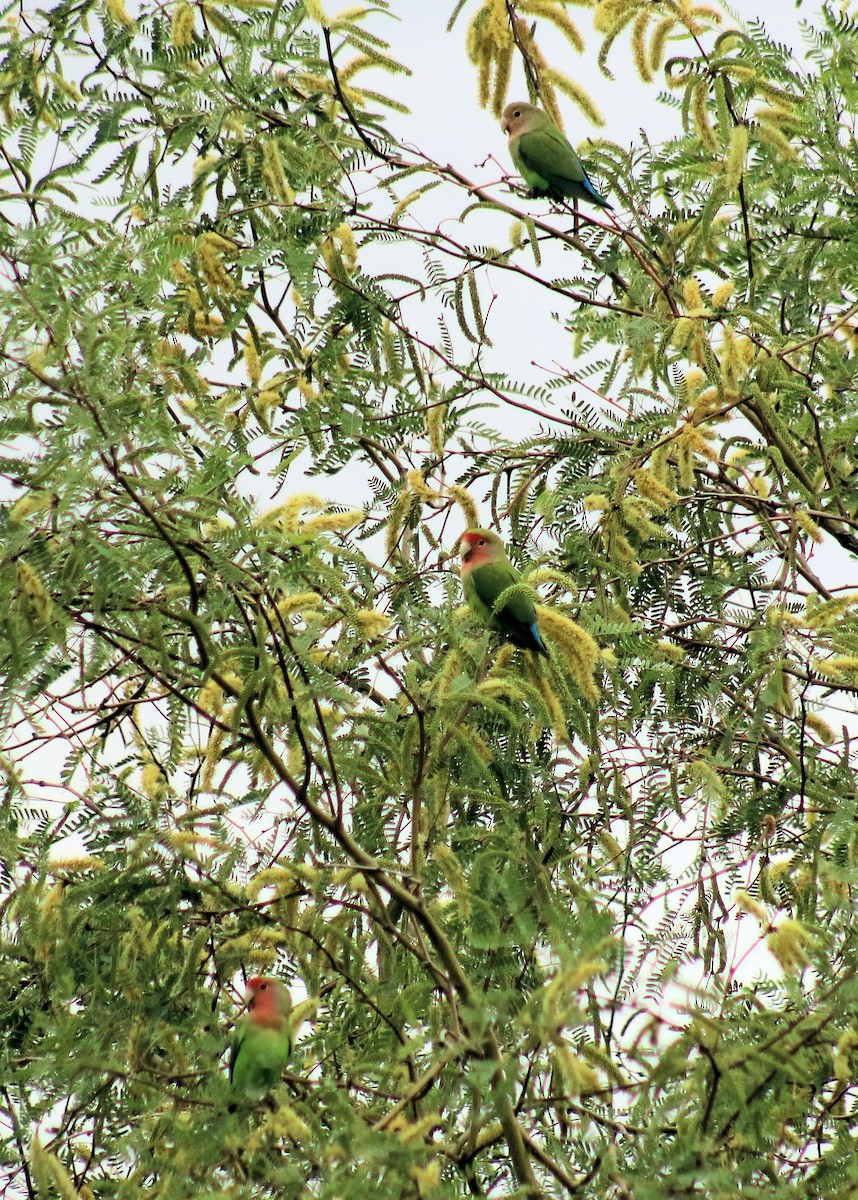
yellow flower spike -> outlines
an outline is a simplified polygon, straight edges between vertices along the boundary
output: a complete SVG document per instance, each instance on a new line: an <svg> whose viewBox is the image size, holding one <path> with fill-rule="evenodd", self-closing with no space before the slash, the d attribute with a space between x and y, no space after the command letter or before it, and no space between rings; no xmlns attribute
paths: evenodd
<svg viewBox="0 0 858 1200"><path fill-rule="evenodd" d="M488 676L497 676L502 674L512 662L516 648L513 644L504 642L500 647L494 657L493 663ZM471 612L470 607L466 611Z"/></svg>
<svg viewBox="0 0 858 1200"><path fill-rule="evenodd" d="M735 290L735 285L732 280L724 280L715 288L712 299L712 303L713 307L719 309L725 307L733 295Z"/></svg>
<svg viewBox="0 0 858 1200"><path fill-rule="evenodd" d="M141 788L145 795L151 799L156 799L163 793L167 782L159 764L151 760L146 762L141 771Z"/></svg>
<svg viewBox="0 0 858 1200"><path fill-rule="evenodd" d="M380 638L390 629L391 619L387 614L371 609L359 609L353 615L355 621L367 641L371 642Z"/></svg>
<svg viewBox="0 0 858 1200"><path fill-rule="evenodd" d="M322 597L315 592L308 591L285 596L277 601L272 611L281 617L285 617L293 614L324 607L325 603Z"/></svg>
<svg viewBox="0 0 858 1200"><path fill-rule="evenodd" d="M329 513L309 518L300 525L301 532L311 535L324 532L345 532L360 524L364 519L365 515L362 510L350 510L340 513Z"/></svg>
<svg viewBox="0 0 858 1200"><path fill-rule="evenodd" d="M814 542L821 543L824 541L821 529L806 511L797 509L794 513L796 523Z"/></svg>
<svg viewBox="0 0 858 1200"><path fill-rule="evenodd" d="M651 10L645 8L641 10L633 26L631 42L634 61L640 78L645 83L651 83L653 78L646 47L646 35L652 15Z"/></svg>
<svg viewBox="0 0 858 1200"><path fill-rule="evenodd" d="M758 921L764 930L768 928L770 921L769 915L765 907L761 904L745 890L738 890L734 895L733 899L739 909L744 912L755 917Z"/></svg>
<svg viewBox="0 0 858 1200"><path fill-rule="evenodd" d="M130 28L136 27L136 22L127 11L125 7L124 0L105 0L105 5L112 18L118 23Z"/></svg>
<svg viewBox="0 0 858 1200"><path fill-rule="evenodd" d="M817 736L823 744L830 745L836 740L836 736L832 728L822 717L815 713L807 713L805 717L805 723Z"/></svg>
<svg viewBox="0 0 858 1200"><path fill-rule="evenodd" d="M51 493L33 490L24 494L12 507L8 513L9 522L20 522L32 515L46 511L51 508L52 498Z"/></svg>
<svg viewBox="0 0 858 1200"><path fill-rule="evenodd" d="M706 315L707 311L698 281L693 276L683 282L683 295L686 313L690 317Z"/></svg>
<svg viewBox="0 0 858 1200"><path fill-rule="evenodd" d="M611 501L607 496L601 493L594 493L585 497L584 502L584 507L586 511L594 512L606 510L611 507Z"/></svg>
<svg viewBox="0 0 858 1200"><path fill-rule="evenodd" d="M426 406L426 426L430 449L433 455L440 458L444 454L445 438L444 424L447 408L446 404L435 401Z"/></svg>
<svg viewBox="0 0 858 1200"><path fill-rule="evenodd" d="M538 604L536 608L541 632L554 642L563 661L582 694L588 699L595 702L600 697L593 674L599 658L599 647L593 638L579 625L553 608Z"/></svg>
<svg viewBox="0 0 858 1200"><path fill-rule="evenodd" d="M599 0L594 15L593 21L595 30L600 33L610 35L621 22L629 17L635 9L639 7L638 0Z"/></svg>
<svg viewBox="0 0 858 1200"><path fill-rule="evenodd" d="M838 622L842 615L858 603L858 592L849 592L839 597L821 602L816 601L815 595L809 596L804 617L804 624L810 629L829 628ZM836 661L844 663L858 660L842 658Z"/></svg>
<svg viewBox="0 0 858 1200"><path fill-rule="evenodd" d="M407 473L406 480L408 486L412 493L425 502L432 502L441 498L439 493L430 488L426 482L421 471L417 469L412 469Z"/></svg>
<svg viewBox="0 0 858 1200"><path fill-rule="evenodd" d="M591 1093L600 1089L602 1083L597 1073L565 1044L562 1042L555 1046L553 1053L570 1094L574 1096Z"/></svg>
<svg viewBox="0 0 858 1200"><path fill-rule="evenodd" d="M257 385L261 379L262 369L261 362L256 344L252 336L248 336L245 340L244 344L243 355L245 367L249 380L252 384Z"/></svg>
<svg viewBox="0 0 858 1200"><path fill-rule="evenodd" d="M325 501L311 493L296 493L283 504L274 507L261 514L254 520L253 524L258 527L267 527L278 526L289 531L297 530L301 513L306 510L317 511L325 507Z"/></svg>
<svg viewBox="0 0 858 1200"><path fill-rule="evenodd" d="M814 938L801 921L788 918L781 921L776 929L771 932L766 939L768 948L776 959L785 973L798 973L809 964L808 949L814 944Z"/></svg>
<svg viewBox="0 0 858 1200"><path fill-rule="evenodd" d="M353 270L357 266L358 255L357 246L352 229L347 223L343 222L335 230L333 235L340 243L344 263L349 270Z"/></svg>
<svg viewBox="0 0 858 1200"><path fill-rule="evenodd" d="M287 206L295 205L296 194L289 183L281 154L276 139L269 137L263 142L263 166L262 177L273 197L281 203Z"/></svg>
<svg viewBox="0 0 858 1200"><path fill-rule="evenodd" d="M725 164L725 185L731 191L737 187L744 174L748 148L748 127L742 123L733 127L731 133L728 152Z"/></svg>
<svg viewBox="0 0 858 1200"><path fill-rule="evenodd" d="M660 70L664 55L664 50L668 37L676 22L676 18L671 15L662 18L655 29L650 42L649 57L649 65L653 72Z"/></svg>
<svg viewBox="0 0 858 1200"><path fill-rule="evenodd" d="M212 679L208 679L199 691L197 703L204 713L216 717L220 715L224 706L225 694L219 683Z"/></svg>
<svg viewBox="0 0 858 1200"><path fill-rule="evenodd" d="M699 454L711 461L717 461L718 455L710 444L707 435L712 436L712 431L703 426L696 426L686 422L682 428L682 438L687 441L693 452Z"/></svg>
<svg viewBox="0 0 858 1200"><path fill-rule="evenodd" d="M668 509L678 502L678 494L659 481L650 471L642 468L633 471L632 475L637 491L659 509L664 510Z"/></svg>
<svg viewBox="0 0 858 1200"><path fill-rule="evenodd" d="M415 1164L409 1168L409 1174L416 1184L419 1197L423 1200L427 1197L439 1186L441 1178L441 1162L436 1158L422 1166Z"/></svg>
<svg viewBox="0 0 858 1200"><path fill-rule="evenodd" d="M525 659L525 673L530 683L539 693L543 700L550 716L553 734L559 743L567 739L568 733L567 722L561 701L552 687L547 677L547 672L541 669L532 656L527 655Z"/></svg>
<svg viewBox="0 0 858 1200"><path fill-rule="evenodd" d="M858 1032L853 1028L848 1028L840 1037L832 1051L832 1063L835 1076L840 1084L848 1084L855 1076L855 1068L853 1064L858 1048Z"/></svg>
<svg viewBox="0 0 858 1200"><path fill-rule="evenodd" d="M53 615L53 602L45 586L41 576L31 565L20 558L16 565L18 586L19 590L23 595L30 613L40 623L44 624L49 622Z"/></svg>

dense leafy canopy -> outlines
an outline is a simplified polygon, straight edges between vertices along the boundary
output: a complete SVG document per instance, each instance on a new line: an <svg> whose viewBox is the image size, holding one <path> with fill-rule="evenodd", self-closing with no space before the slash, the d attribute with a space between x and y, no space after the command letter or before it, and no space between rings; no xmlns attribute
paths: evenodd
<svg viewBox="0 0 858 1200"><path fill-rule="evenodd" d="M674 136L627 151L605 139L590 146L586 165L617 213L562 210L399 145L395 80L385 3L325 16L317 1L65 2L10 9L3 35L0 337L3 504L0 615L4 793L0 834L0 1178L6 1196L199 1198L514 1195L604 1197L846 1196L856 1189L858 795L851 747L858 676L858 590L850 590L858 541L857 22L833 7L813 14L803 66L756 24L744 28L689 0L599 0L587 46L561 0L463 0L452 15L451 47L465 35L481 103L502 110L514 68L557 119L563 93L593 116L590 100L552 61L552 35L609 65L622 44L668 109ZM539 600L550 662L501 644L464 609L451 555L463 527L498 527ZM284 1080L267 1104L235 1105L222 1058L244 977L261 971L287 979L305 1022ZM569 358L543 386L528 377L490 302L510 288L568 328Z"/></svg>

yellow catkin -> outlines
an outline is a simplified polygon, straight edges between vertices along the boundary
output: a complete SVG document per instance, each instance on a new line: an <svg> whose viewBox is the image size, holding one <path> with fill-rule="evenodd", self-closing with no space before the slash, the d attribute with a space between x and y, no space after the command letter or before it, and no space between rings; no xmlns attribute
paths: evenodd
<svg viewBox="0 0 858 1200"><path fill-rule="evenodd" d="M845 1085L855 1078L855 1068L854 1063L858 1046L858 1032L853 1028L848 1028L839 1038L832 1052L832 1062L834 1074L838 1082Z"/></svg>
<svg viewBox="0 0 858 1200"><path fill-rule="evenodd" d="M645 8L639 14L634 23L631 40L633 56L636 68L641 79L645 83L652 83L652 73L646 47L646 35L651 17L651 11Z"/></svg>
<svg viewBox="0 0 858 1200"><path fill-rule="evenodd" d="M316 609L324 606L324 600L315 592L309 592L294 593L283 597L277 600L273 611L282 618L293 614Z"/></svg>
<svg viewBox="0 0 858 1200"><path fill-rule="evenodd" d="M712 436L712 431L704 426L698 426L686 423L682 427L681 436L689 445L692 451L712 461L717 461L718 455L709 442L708 438Z"/></svg>
<svg viewBox="0 0 858 1200"><path fill-rule="evenodd" d="M422 472L418 469L413 469L407 472L406 479L408 490L414 495L426 503L430 503L440 499L440 494L432 489L426 482Z"/></svg>
<svg viewBox="0 0 858 1200"><path fill-rule="evenodd" d="M343 222L334 230L334 236L340 243L343 261L349 270L353 270L357 264L358 255L357 246L352 229L347 223Z"/></svg>
<svg viewBox="0 0 858 1200"><path fill-rule="evenodd" d="M182 2L174 6L171 23L171 43L177 47L188 47L192 45L195 25L195 9L189 4Z"/></svg>
<svg viewBox="0 0 858 1200"><path fill-rule="evenodd" d="M220 715L224 706L225 694L220 684L213 679L208 679L203 685L198 695L197 703L205 714L215 717Z"/></svg>
<svg viewBox="0 0 858 1200"><path fill-rule="evenodd" d="M830 725L821 717L817 714L813 713L808 713L805 718L806 726L810 728L825 745L831 745L835 740L836 736Z"/></svg>
<svg viewBox="0 0 858 1200"><path fill-rule="evenodd" d="M259 515L252 523L258 527L278 526L287 530L296 530L302 512L306 510L317 511L325 507L325 501L312 493L297 493L288 499L284 504L276 506Z"/></svg>
<svg viewBox="0 0 858 1200"><path fill-rule="evenodd" d="M197 245L197 260L202 274L211 289L230 292L234 291L236 286L223 263L222 257L224 246L228 247L230 252L235 253L235 246L216 234L206 233L201 236Z"/></svg>
<svg viewBox="0 0 858 1200"><path fill-rule="evenodd" d="M599 692L595 682L594 675L599 656L599 647L592 637L578 624L552 608L537 604L540 631L556 645L562 659L582 694L588 699L594 701L598 700Z"/></svg>
<svg viewBox="0 0 858 1200"><path fill-rule="evenodd" d="M262 176L265 183L276 200L285 205L290 206L295 204L296 194L289 183L278 144L274 138L266 138L263 144L263 167Z"/></svg>
<svg viewBox="0 0 858 1200"><path fill-rule="evenodd" d="M779 128L769 122L761 122L755 126L758 140L767 144L780 157L789 161L796 161L798 156L788 137L784 135Z"/></svg>
<svg viewBox="0 0 858 1200"><path fill-rule="evenodd" d="M676 22L672 15L663 17L655 29L650 42L649 57L649 66L653 72L658 71L661 67L664 55L664 50L668 37Z"/></svg>
<svg viewBox="0 0 858 1200"><path fill-rule="evenodd" d="M698 368L690 368L684 374L684 379L687 392L690 398L696 395L702 385L705 381L705 374Z"/></svg>
<svg viewBox="0 0 858 1200"><path fill-rule="evenodd" d="M820 528L810 515L809 513L803 510L796 510L794 514L795 520L797 524L814 542L821 543L823 540L823 535Z"/></svg>
<svg viewBox="0 0 858 1200"><path fill-rule="evenodd" d="M608 510L611 506L611 502L608 496L601 493L593 493L585 497L584 502L584 507L586 511L595 512Z"/></svg>
<svg viewBox="0 0 858 1200"><path fill-rule="evenodd" d="M511 663L515 655L516 649L511 643L504 643L498 650L494 657L493 663L489 673L492 676L502 675L506 669ZM470 613L469 606L466 606L466 612Z"/></svg>
<svg viewBox="0 0 858 1200"><path fill-rule="evenodd" d="M261 379L262 369L262 365L256 344L252 336L248 336L244 342L243 356L245 368L249 380L252 384L257 385Z"/></svg>
<svg viewBox="0 0 858 1200"><path fill-rule="evenodd" d="M800 972L810 962L806 951L813 943L812 935L800 921L788 918L781 921L776 929L767 936L767 947L787 974Z"/></svg>
<svg viewBox="0 0 858 1200"><path fill-rule="evenodd" d="M420 1200L427 1198L438 1188L441 1180L441 1162L437 1157L422 1165L412 1165L409 1169L409 1174L416 1185Z"/></svg>
<svg viewBox="0 0 858 1200"><path fill-rule="evenodd" d="M597 32L604 34L611 34L617 25L625 18L630 11L639 6L638 0L599 0L593 19L594 27Z"/></svg>
<svg viewBox="0 0 858 1200"><path fill-rule="evenodd" d="M679 646L666 640L660 640L654 644L653 649L656 657L663 660L674 663L681 663L685 658L685 651Z"/></svg>
<svg viewBox="0 0 858 1200"><path fill-rule="evenodd" d="M198 340L209 337L218 338L224 336L224 321L219 315L211 313L207 314L199 310L195 310L187 318L178 320L177 327L180 332L186 332Z"/></svg>
<svg viewBox="0 0 858 1200"><path fill-rule="evenodd" d="M746 125L740 124L733 127L731 133L724 174L726 187L731 190L736 188L744 175L748 148L748 129Z"/></svg>
<svg viewBox="0 0 858 1200"><path fill-rule="evenodd" d="M534 660L532 656L526 656L525 672L530 683L534 686L541 696L546 706L551 720L552 730L556 739L560 742L564 741L568 735L566 718L561 701L552 687L546 673Z"/></svg>
<svg viewBox="0 0 858 1200"><path fill-rule="evenodd" d="M720 309L725 307L733 295L735 290L735 285L732 280L724 280L714 289L712 300L712 304L714 308Z"/></svg>
<svg viewBox="0 0 858 1200"><path fill-rule="evenodd" d="M439 843L432 851L432 860L436 863L444 878L445 883L453 894L461 917L466 918L470 912L470 900L466 878L458 859L450 847L443 843Z"/></svg>
<svg viewBox="0 0 858 1200"><path fill-rule="evenodd" d="M663 530L651 520L642 504L630 498L625 498L622 502L620 508L623 520L628 528L632 530L644 541L652 539L658 539L663 536Z"/></svg>
<svg viewBox="0 0 858 1200"><path fill-rule="evenodd" d="M593 125L600 127L604 125L604 119L590 96L583 87L567 76L554 69L550 68L545 71L544 76L546 82L560 90L576 104ZM546 95L546 109L550 107L547 102L549 97ZM552 118L556 120L555 113L551 112Z"/></svg>
<svg viewBox="0 0 858 1200"><path fill-rule="evenodd" d="M24 520L29 516L43 512L49 509L52 503L52 498L49 492L30 491L21 497L8 512L8 518L10 522L19 522Z"/></svg>
<svg viewBox="0 0 858 1200"><path fill-rule="evenodd" d="M444 454L445 438L445 420L447 405L436 401L427 405L426 414L426 420L427 434L431 451L436 457L440 457Z"/></svg>
<svg viewBox="0 0 858 1200"><path fill-rule="evenodd" d="M670 339L672 343L679 351L683 351L687 350L696 332L695 325L695 321L687 316L683 316L676 320L672 330Z"/></svg>
<svg viewBox="0 0 858 1200"><path fill-rule="evenodd" d="M156 799L163 791L166 784L166 780L159 764L151 760L144 764L141 771L141 787L145 795L152 799Z"/></svg>
<svg viewBox="0 0 858 1200"><path fill-rule="evenodd" d="M635 485L640 494L658 508L664 510L668 509L678 501L679 497L674 491L662 483L648 470L642 468L631 472Z"/></svg>
<svg viewBox="0 0 858 1200"><path fill-rule="evenodd" d="M709 86L707 76L702 76L693 86L691 109L694 119L696 130L706 150L713 153L718 145L709 118L707 104L709 93Z"/></svg>
<svg viewBox="0 0 858 1200"><path fill-rule="evenodd" d="M599 1075L563 1042L554 1047L554 1056L569 1093L574 1096L597 1091L601 1086Z"/></svg>
<svg viewBox="0 0 858 1200"><path fill-rule="evenodd" d="M360 609L353 614L354 620L367 642L371 642L381 637L390 629L391 619L387 614L371 609Z"/></svg>
<svg viewBox="0 0 858 1200"><path fill-rule="evenodd" d="M691 277L683 282L683 295L686 312L689 317L706 315L707 311L697 278Z"/></svg>
<svg viewBox="0 0 858 1200"><path fill-rule="evenodd" d="M364 520L364 513L360 510L350 510L340 513L328 513L309 518L302 523L301 532L310 535L325 532L344 532L353 528Z"/></svg>
<svg viewBox="0 0 858 1200"><path fill-rule="evenodd" d="M18 587L23 596L32 615L39 623L46 623L51 620L53 613L53 603L40 574L28 563L20 558L16 565Z"/></svg>
<svg viewBox="0 0 858 1200"><path fill-rule="evenodd" d="M113 19L118 23L130 28L135 27L136 23L133 17L130 16L125 7L124 0L105 0L105 7Z"/></svg>
<svg viewBox="0 0 858 1200"><path fill-rule="evenodd" d="M812 596L808 600L804 623L811 629L831 627L846 611L858 603L858 593L851 592L831 600L819 602ZM844 659L840 661L848 661Z"/></svg>
<svg viewBox="0 0 858 1200"><path fill-rule="evenodd" d="M458 485L448 485L447 490L450 497L458 504L464 515L467 529L480 528L480 519L476 504L466 489Z"/></svg>
<svg viewBox="0 0 858 1200"><path fill-rule="evenodd" d="M40 1193L57 1197L61 1200L81 1200L81 1195L65 1167L57 1156L51 1153L43 1146L37 1133L30 1144L30 1157L33 1173L39 1186Z"/></svg>
<svg viewBox="0 0 858 1200"><path fill-rule="evenodd" d="M308 19L315 22L321 26L329 26L330 22L318 0L303 0L303 5Z"/></svg>
<svg viewBox="0 0 858 1200"><path fill-rule="evenodd" d="M51 872L61 872L65 874L72 872L77 873L92 871L101 871L107 869L106 864L99 858L88 855L50 858L50 865Z"/></svg>
<svg viewBox="0 0 858 1200"><path fill-rule="evenodd" d="M768 928L770 920L769 915L765 907L761 904L745 890L738 890L734 895L734 901L739 909L744 912L755 917L764 929Z"/></svg>

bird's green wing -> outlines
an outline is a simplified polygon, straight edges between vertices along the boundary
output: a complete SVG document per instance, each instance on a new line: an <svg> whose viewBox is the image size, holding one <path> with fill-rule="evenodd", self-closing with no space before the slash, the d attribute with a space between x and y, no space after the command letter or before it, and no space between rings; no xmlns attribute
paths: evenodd
<svg viewBox="0 0 858 1200"><path fill-rule="evenodd" d="M470 574L470 581L476 596L480 603L491 613L495 603L502 592L520 580L519 574L508 560L491 563L487 563L475 568Z"/></svg>
<svg viewBox="0 0 858 1200"><path fill-rule="evenodd" d="M230 1045L230 1053L228 1071L228 1075L231 1082L235 1083L235 1070L240 1050L246 1034L246 1022L240 1021L235 1030Z"/></svg>
<svg viewBox="0 0 858 1200"><path fill-rule="evenodd" d="M583 184L587 177L582 164L574 150L559 130L545 129L526 133L518 139L517 150L521 166L545 180L547 185L562 188L564 182L571 184Z"/></svg>

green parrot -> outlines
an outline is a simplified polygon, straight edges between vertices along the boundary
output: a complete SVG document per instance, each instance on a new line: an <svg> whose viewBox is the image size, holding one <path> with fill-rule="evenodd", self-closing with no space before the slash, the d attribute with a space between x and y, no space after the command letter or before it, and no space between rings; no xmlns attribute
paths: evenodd
<svg viewBox="0 0 858 1200"><path fill-rule="evenodd" d="M504 591L520 581L520 575L508 558L501 538L493 532L480 528L464 532L461 541L461 563L460 570L465 598L475 613L491 628L497 631L514 644L548 657L548 651L538 629L536 609L531 599L522 595L515 595L498 611L494 612L494 605Z"/></svg>
<svg viewBox="0 0 858 1200"><path fill-rule="evenodd" d="M564 198L581 199L608 209L613 207L593 186L577 154L562 132L545 112L527 102L515 102L507 105L502 117L501 128L509 135L509 147L514 164L533 194L560 200Z"/></svg>
<svg viewBox="0 0 858 1200"><path fill-rule="evenodd" d="M289 990L281 981L271 977L255 977L249 980L245 997L246 1011L237 1024L231 1047L229 1077L233 1088L248 1093L265 1093L279 1081L292 1050L292 1030L290 1020L292 1005Z"/></svg>

